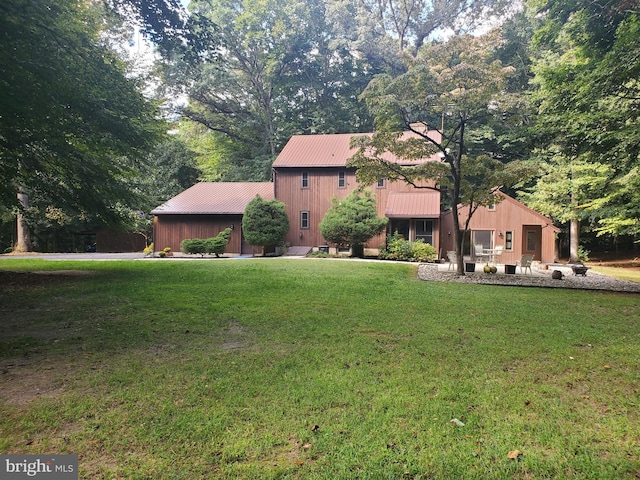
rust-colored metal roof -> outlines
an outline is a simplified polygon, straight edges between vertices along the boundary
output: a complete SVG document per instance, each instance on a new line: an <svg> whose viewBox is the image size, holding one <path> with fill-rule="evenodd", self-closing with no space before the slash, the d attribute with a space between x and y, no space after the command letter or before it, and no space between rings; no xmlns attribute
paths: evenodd
<svg viewBox="0 0 640 480"><path fill-rule="evenodd" d="M388 198L385 212L385 216L389 218L439 218L440 214L440 193L436 191L426 190L425 191L408 193L390 192Z"/></svg>
<svg viewBox="0 0 640 480"><path fill-rule="evenodd" d="M274 186L272 182L200 182L172 198L152 211L152 215L173 214L243 214L248 203L259 194L265 200L274 200Z"/></svg>
<svg viewBox="0 0 640 480"><path fill-rule="evenodd" d="M276 168L291 167L344 167L350 157L356 153L356 149L350 148L351 137L362 136L371 136L371 133L351 134L304 135L294 135L285 146L274 162L272 167ZM439 161L438 155L434 155L428 158L417 161L413 160L409 161L399 159L393 155L386 153L383 157L387 160L402 164L411 165L417 164L432 160ZM439 138L439 132L432 131L428 134L433 138ZM417 135L406 131L404 138L417 137Z"/></svg>

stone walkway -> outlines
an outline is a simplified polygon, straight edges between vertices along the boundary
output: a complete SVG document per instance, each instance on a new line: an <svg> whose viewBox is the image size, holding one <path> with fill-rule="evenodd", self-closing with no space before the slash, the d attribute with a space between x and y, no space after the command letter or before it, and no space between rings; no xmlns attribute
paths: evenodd
<svg viewBox="0 0 640 480"><path fill-rule="evenodd" d="M498 272L494 274L483 273L483 264L477 264L475 272L459 276L453 271L449 269L449 263L443 264L419 264L418 278L425 281L432 281L466 283L513 286L594 290L600 290L621 292L640 293L640 283L621 280L589 270L585 276L575 276L569 266L563 265L550 265L548 270L540 270L534 267L530 273L522 274L518 266L516 275L505 275L503 265L498 265ZM563 277L559 280L552 279L551 274L555 270L562 271Z"/></svg>

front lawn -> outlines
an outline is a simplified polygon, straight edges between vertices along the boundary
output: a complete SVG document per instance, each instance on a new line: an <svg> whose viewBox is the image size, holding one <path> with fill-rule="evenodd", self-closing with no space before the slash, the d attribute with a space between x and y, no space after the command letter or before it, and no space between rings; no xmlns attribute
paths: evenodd
<svg viewBox="0 0 640 480"><path fill-rule="evenodd" d="M35 260L1 260L0 270L0 453L78 453L82 479L296 478L301 479L466 479L509 478L634 479L640 472L640 295L601 292L419 282L415 265L316 259L172 260L65 262Z"/></svg>

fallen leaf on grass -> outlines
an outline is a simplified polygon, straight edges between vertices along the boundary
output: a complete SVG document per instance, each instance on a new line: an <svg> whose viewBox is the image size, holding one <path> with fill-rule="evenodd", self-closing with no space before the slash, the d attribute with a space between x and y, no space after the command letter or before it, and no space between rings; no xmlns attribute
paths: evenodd
<svg viewBox="0 0 640 480"><path fill-rule="evenodd" d="M609 365L606 365L602 368L606 369L610 369L613 368Z"/></svg>
<svg viewBox="0 0 640 480"><path fill-rule="evenodd" d="M516 460L524 453L518 450L513 450L508 453L508 458L511 459Z"/></svg>
<svg viewBox="0 0 640 480"><path fill-rule="evenodd" d="M465 425L463 422L456 418L453 419L449 422L459 427L464 427Z"/></svg>

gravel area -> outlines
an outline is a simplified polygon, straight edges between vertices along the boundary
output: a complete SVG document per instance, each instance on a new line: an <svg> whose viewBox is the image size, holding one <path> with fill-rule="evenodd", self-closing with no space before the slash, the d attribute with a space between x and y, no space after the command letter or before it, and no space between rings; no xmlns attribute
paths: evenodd
<svg viewBox="0 0 640 480"><path fill-rule="evenodd" d="M547 270L540 270L533 268L531 273L521 274L519 268L516 275L506 275L502 266L496 274L488 274L483 272L482 265L477 265L475 272L467 273L463 276L459 276L455 272L448 270L448 264L420 264L418 270L418 279L427 281L452 282L512 286L597 290L621 292L640 293L640 283L621 280L589 270L585 276L574 275L570 267L565 265L549 265ZM559 270L563 275L561 280L553 279L551 275L554 270Z"/></svg>

